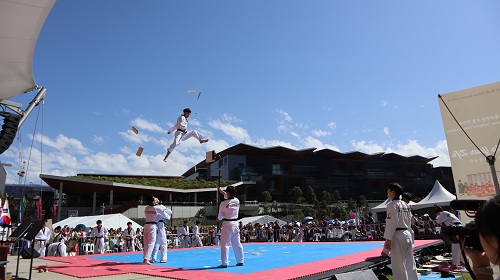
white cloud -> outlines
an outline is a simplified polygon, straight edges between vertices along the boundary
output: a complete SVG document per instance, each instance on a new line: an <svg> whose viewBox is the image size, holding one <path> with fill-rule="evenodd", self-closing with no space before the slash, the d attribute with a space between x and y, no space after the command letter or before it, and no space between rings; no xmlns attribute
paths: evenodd
<svg viewBox="0 0 500 280"><path fill-rule="evenodd" d="M315 148L320 150L321 149L328 149L338 151L340 151L341 150L337 147L336 146L324 143L320 140L312 137L307 137L302 144L303 147L301 148Z"/></svg>
<svg viewBox="0 0 500 280"><path fill-rule="evenodd" d="M159 125L153 122L151 122L142 118L137 118L131 121L131 125L135 126L139 131L139 134L142 134L142 130L144 130L150 132L162 133L166 133L167 130L165 130Z"/></svg>
<svg viewBox="0 0 500 280"><path fill-rule="evenodd" d="M61 134L58 135L55 140L50 139L50 138L39 133L34 136L30 135L30 140L34 140L35 142L40 143L40 142L44 145L54 148L60 151L70 150L76 154L86 154L90 151L86 148L85 148L79 140L73 138L69 138Z"/></svg>
<svg viewBox="0 0 500 280"><path fill-rule="evenodd" d="M381 101L381 106L384 107L385 107L390 103L388 101L384 100Z"/></svg>
<svg viewBox="0 0 500 280"><path fill-rule="evenodd" d="M383 131L385 135L389 135L390 134L389 129L388 127L384 127L383 130Z"/></svg>
<svg viewBox="0 0 500 280"><path fill-rule="evenodd" d="M92 142L98 145L102 145L104 142L104 137L99 136L95 135L93 135L92 140Z"/></svg>
<svg viewBox="0 0 500 280"><path fill-rule="evenodd" d="M277 125L278 132L283 133L287 133L291 127L291 124L293 121L292 117L285 111L280 109L279 109L275 111L278 113L278 120L277 118L278 127Z"/></svg>
<svg viewBox="0 0 500 280"><path fill-rule="evenodd" d="M323 137L327 136L331 134L331 132L319 130L314 130L310 132L317 137Z"/></svg>
<svg viewBox="0 0 500 280"><path fill-rule="evenodd" d="M445 140L438 141L434 147L424 147L419 144L417 140L410 140L406 143L399 143L395 145L389 143L381 145L373 141L365 142L367 141L352 141L351 143L354 150L370 154L383 152L388 153L396 153L404 156L408 156L419 155L425 157L433 157L437 156L439 157L431 162L434 166L451 166L448 152L447 143Z"/></svg>
<svg viewBox="0 0 500 280"><path fill-rule="evenodd" d="M336 129L336 123L335 122L331 122L326 125L331 129L334 130Z"/></svg>
<svg viewBox="0 0 500 280"><path fill-rule="evenodd" d="M235 126L229 123L225 123L218 120L214 120L207 123L213 128L221 131L225 134L230 137L234 140L238 142L250 142L250 137L248 133L244 128Z"/></svg>

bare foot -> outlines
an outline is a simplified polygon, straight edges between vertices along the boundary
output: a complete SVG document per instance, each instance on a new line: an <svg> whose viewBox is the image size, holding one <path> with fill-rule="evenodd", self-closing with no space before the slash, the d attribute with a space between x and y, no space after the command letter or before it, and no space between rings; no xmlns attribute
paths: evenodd
<svg viewBox="0 0 500 280"><path fill-rule="evenodd" d="M202 144L205 143L209 141L208 139L202 139L204 140L200 140L201 145Z"/></svg>
<svg viewBox="0 0 500 280"><path fill-rule="evenodd" d="M144 264L150 265L152 264L148 261L150 260L145 259L143 261Z"/></svg>

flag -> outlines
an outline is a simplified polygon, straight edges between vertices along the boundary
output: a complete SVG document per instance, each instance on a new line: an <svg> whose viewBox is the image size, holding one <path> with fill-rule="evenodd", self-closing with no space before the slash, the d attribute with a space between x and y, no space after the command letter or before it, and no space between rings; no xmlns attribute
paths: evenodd
<svg viewBox="0 0 500 280"><path fill-rule="evenodd" d="M5 202L3 206L1 215L0 217L2 225L11 225L11 219L9 209L9 204L7 199L5 199Z"/></svg>
<svg viewBox="0 0 500 280"><path fill-rule="evenodd" d="M53 217L52 221L53 219L52 223L55 223L56 221L57 205L55 201L54 200L53 207Z"/></svg>
<svg viewBox="0 0 500 280"><path fill-rule="evenodd" d="M26 211L26 204L27 206L26 198L27 197L23 196L20 201L19 217L18 222L21 223L23 222L25 213Z"/></svg>
<svg viewBox="0 0 500 280"><path fill-rule="evenodd" d="M2 208L2 212L0 216L0 224L2 225L1 234L1 240L4 241L5 241L10 234L9 230L11 229L8 227L3 227L7 225L11 226L11 219L9 209L9 204L7 199L6 197L5 202Z"/></svg>
<svg viewBox="0 0 500 280"><path fill-rule="evenodd" d="M37 220L41 220L42 204L42 200L41 196L40 196L37 202Z"/></svg>

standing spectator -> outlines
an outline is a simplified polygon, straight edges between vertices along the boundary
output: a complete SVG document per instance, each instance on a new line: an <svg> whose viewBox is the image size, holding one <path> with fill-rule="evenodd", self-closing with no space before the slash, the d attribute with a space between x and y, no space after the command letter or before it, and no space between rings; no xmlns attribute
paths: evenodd
<svg viewBox="0 0 500 280"><path fill-rule="evenodd" d="M387 192L388 198L392 201L387 204L386 229L384 235L385 241L382 255L387 255L388 250L390 252L392 269L394 280L417 280L418 278L413 253L414 244L412 234L410 230L411 224L411 208L404 202L399 200L400 195L403 193L403 187L397 183L391 183L388 188Z"/></svg>

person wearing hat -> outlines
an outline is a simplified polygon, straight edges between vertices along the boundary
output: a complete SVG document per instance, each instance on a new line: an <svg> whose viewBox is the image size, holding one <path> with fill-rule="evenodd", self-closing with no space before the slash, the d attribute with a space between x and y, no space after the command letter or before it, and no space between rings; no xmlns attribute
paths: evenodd
<svg viewBox="0 0 500 280"><path fill-rule="evenodd" d="M172 143L168 149L163 161L167 162L167 159L170 154L175 148L177 146L182 142L187 140L192 137L198 139L201 144L209 141L201 133L196 130L191 131L187 131L188 119L192 111L188 108L185 108L177 120L176 124L168 130L168 135L175 131L174 139Z"/></svg>
<svg viewBox="0 0 500 280"><path fill-rule="evenodd" d="M103 254L105 251L105 239L107 239L108 230L103 226L102 225L102 221L97 219L96 223L96 227L92 228L91 236L94 240L94 254Z"/></svg>
<svg viewBox="0 0 500 280"><path fill-rule="evenodd" d="M188 248L189 246L189 229L188 222L189 221L185 220L183 221L183 225L178 228L177 233L180 239L180 248Z"/></svg>
<svg viewBox="0 0 500 280"><path fill-rule="evenodd" d="M390 252L392 270L393 274L394 280L418 280L415 261L413 256L414 242L413 236L411 230L411 209L408 204L399 199L403 192L403 187L397 183L391 183L388 187L387 192L387 196L392 201L387 204L386 223L384 234L385 241L382 255L386 255Z"/></svg>
<svg viewBox="0 0 500 280"><path fill-rule="evenodd" d="M201 223L200 221L196 221L195 224L192 229L193 232L192 239L191 247L203 247L203 245L200 236L200 231L199 226Z"/></svg>
<svg viewBox="0 0 500 280"><path fill-rule="evenodd" d="M235 197L236 193L236 190L234 186L228 186L224 192L219 185L218 186L218 191L224 196L224 200L220 203L219 211L217 221L222 221L222 226L220 243L221 249L221 265L217 266L219 268L227 268L229 263L229 246L232 245L233 250L236 261L236 266L243 266L244 264L243 247L240 240L240 231L238 222L237 222L240 205L239 199Z"/></svg>

